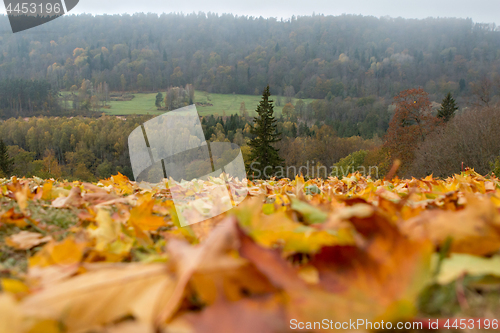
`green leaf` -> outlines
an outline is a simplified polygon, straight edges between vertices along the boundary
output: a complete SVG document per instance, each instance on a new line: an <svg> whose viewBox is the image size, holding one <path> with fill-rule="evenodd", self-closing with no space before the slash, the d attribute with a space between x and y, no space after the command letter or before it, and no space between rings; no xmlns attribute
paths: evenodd
<svg viewBox="0 0 500 333"><path fill-rule="evenodd" d="M316 224L325 222L328 218L328 214L313 206L305 202L296 199L292 199L291 209L296 211L300 213L303 217L307 225L308 224Z"/></svg>
<svg viewBox="0 0 500 333"><path fill-rule="evenodd" d="M436 281L440 284L446 284L455 280L465 274L473 276L485 276L489 275L497 277L500 277L500 257L499 255L489 258L484 258L467 254L453 254L447 259L443 260L439 274Z"/></svg>

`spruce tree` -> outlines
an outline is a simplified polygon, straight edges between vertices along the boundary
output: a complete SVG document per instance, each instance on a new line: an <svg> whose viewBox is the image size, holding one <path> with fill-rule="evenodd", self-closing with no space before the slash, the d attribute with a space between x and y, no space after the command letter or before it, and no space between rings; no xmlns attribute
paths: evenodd
<svg viewBox="0 0 500 333"><path fill-rule="evenodd" d="M276 172L276 168L282 165L283 160L279 155L279 150L273 147L272 144L281 140L281 133L277 132L276 118L274 118L273 101L269 99L270 95L269 86L267 86L262 95L262 99L259 104L256 111L258 115L254 119L254 125L251 129L251 134L255 136L249 143L251 150L251 172L260 171L260 174L254 175L264 178L272 176Z"/></svg>
<svg viewBox="0 0 500 333"><path fill-rule="evenodd" d="M10 175L12 171L13 164L13 160L9 157L7 147L4 142L0 138L0 168L1 176L6 177L10 176Z"/></svg>
<svg viewBox="0 0 500 333"><path fill-rule="evenodd" d="M451 92L449 92L442 102L442 105L438 112L438 118L440 118L447 122L453 117L455 113L458 108L451 94Z"/></svg>

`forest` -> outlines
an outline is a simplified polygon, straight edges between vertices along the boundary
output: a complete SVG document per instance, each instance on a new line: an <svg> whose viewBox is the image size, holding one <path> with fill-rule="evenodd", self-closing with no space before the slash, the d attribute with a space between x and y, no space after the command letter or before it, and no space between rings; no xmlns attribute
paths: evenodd
<svg viewBox="0 0 500 333"><path fill-rule="evenodd" d="M195 14L144 14L104 16L77 15L64 17L37 28L41 33L4 34L0 36L0 117L0 133L12 165L3 174L90 180L107 177L119 172L133 179L128 153L127 138L131 131L153 115L117 117L104 114L110 99L127 99L140 92L159 93L151 105L164 112L197 102L195 90L210 93L237 93L259 95L268 84L274 104L282 106L281 114L275 116L279 140L274 144L286 166L297 169L311 162L318 167L377 168L377 175L388 172L394 158L403 161L400 175L429 175L447 176L459 171L462 166L476 168L484 174L498 170L498 148L494 140L480 140L477 136L493 135L494 127L481 125L477 113L493 116L500 100L500 30L494 25L479 24L467 19L427 19L423 20L380 18L346 15L336 17L319 15L295 17L284 21L251 17L199 13ZM418 138L410 136L393 141L398 130L393 123L398 116L398 95L418 87L422 88L416 98L424 99L413 122L423 120L425 113L436 118L446 95L450 94L456 106L446 124L434 126ZM213 114L201 118L208 141L228 141L240 145L247 163L252 153L248 143L256 136L251 132L255 122L248 112L258 106L241 104L239 115ZM416 124L400 119L403 133ZM7 16L1 16L0 27L7 26ZM462 145L452 138L462 136ZM331 171L324 171L320 176L327 177ZM478 150L473 145L488 145ZM446 147L435 142L449 142Z"/></svg>
<svg viewBox="0 0 500 333"><path fill-rule="evenodd" d="M500 45L500 31L495 25L476 23L469 19L431 18L422 20L345 15L333 17L320 15L292 17L288 20L268 19L242 16L195 13L192 14L76 15L65 16L32 30L37 33L24 33L12 34L5 32L0 35L0 78L48 80L53 89L71 90L73 86L80 87L83 80L90 80L94 87L106 83L111 91L137 90L144 91L160 91L172 86L194 85L196 89L216 93L236 93L260 95L263 88L269 83L273 95L323 99L375 96L390 99L400 91L418 86L424 87L433 100L440 100L450 91L460 100L474 98L472 86L484 79L494 81L499 79ZM0 31L9 31L7 16L0 16Z"/></svg>

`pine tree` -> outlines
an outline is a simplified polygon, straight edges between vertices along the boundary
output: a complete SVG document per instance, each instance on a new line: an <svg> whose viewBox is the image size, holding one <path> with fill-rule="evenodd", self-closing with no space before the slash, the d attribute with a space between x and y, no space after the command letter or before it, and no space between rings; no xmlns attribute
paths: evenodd
<svg viewBox="0 0 500 333"><path fill-rule="evenodd" d="M438 112L438 118L440 118L447 122L454 116L455 112L458 108L451 94L451 92L449 92L442 102L442 105Z"/></svg>
<svg viewBox="0 0 500 333"><path fill-rule="evenodd" d="M13 161L14 160L9 157L7 147L3 141L4 140L0 140L0 171L3 177L7 177L11 174L13 165Z"/></svg>
<svg viewBox="0 0 500 333"><path fill-rule="evenodd" d="M251 134L255 136L249 143L251 150L251 171L260 171L260 175L255 175L263 178L271 176L275 173L277 167L282 165L283 160L278 153L280 151L271 145L281 140L281 133L277 132L276 120L273 115L274 111L273 101L268 99L270 95L269 86L267 86L262 95L262 99L256 110L258 116L254 118L254 125L251 129Z"/></svg>

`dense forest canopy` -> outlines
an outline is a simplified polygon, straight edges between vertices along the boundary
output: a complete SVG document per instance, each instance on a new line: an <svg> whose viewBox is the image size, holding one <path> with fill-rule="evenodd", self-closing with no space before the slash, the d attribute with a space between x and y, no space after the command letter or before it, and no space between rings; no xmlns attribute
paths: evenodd
<svg viewBox="0 0 500 333"><path fill-rule="evenodd" d="M181 14L91 15L66 16L27 32L10 34L7 16L0 16L0 31L7 31L0 36L0 78L47 79L55 89L70 89L74 85L79 87L84 79L89 80L95 85L106 82L111 90L140 90L155 91L191 83L197 89L211 92L257 94L269 83L274 95L295 95L301 98L384 96L391 98L402 90L417 86L424 87L433 100L439 100L450 91L460 98L471 96L471 85L486 77L493 81L497 79L500 66L500 30L493 24L478 24L469 19L431 18L422 20L381 18L346 15L333 17L320 15L295 17L285 21L260 18L198 13L186 15Z"/></svg>

